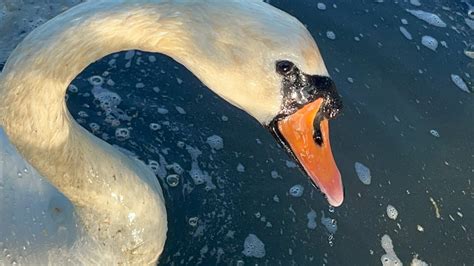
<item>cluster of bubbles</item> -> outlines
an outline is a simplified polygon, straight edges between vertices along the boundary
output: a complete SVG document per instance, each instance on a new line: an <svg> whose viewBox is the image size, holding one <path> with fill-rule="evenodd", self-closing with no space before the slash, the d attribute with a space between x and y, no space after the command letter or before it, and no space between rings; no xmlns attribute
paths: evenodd
<svg viewBox="0 0 474 266"><path fill-rule="evenodd" d="M396 220L398 216L398 213L397 209L393 206L392 205L388 205L386 209L387 216L391 219L394 220Z"/></svg>
<svg viewBox="0 0 474 266"><path fill-rule="evenodd" d="M103 88L104 78L98 75L94 75L88 79L89 83L93 86L92 91L91 91L94 97L94 102L104 111L105 115L105 121L115 127L120 125L120 120L126 121L130 121L132 119L121 109L117 106L122 102L122 98L118 94L107 89Z"/></svg>
<svg viewBox="0 0 474 266"><path fill-rule="evenodd" d="M370 185L371 183L371 174L370 169L363 164L359 162L356 162L354 166L355 168L356 173L359 179L362 183L366 185Z"/></svg>
<svg viewBox="0 0 474 266"><path fill-rule="evenodd" d="M381 245L384 250L385 250L386 254L382 255L381 260L383 266L401 266L403 265L399 258L397 256L394 250L394 247L391 239L390 236L389 236L385 234L381 239Z"/></svg>
<svg viewBox="0 0 474 266"><path fill-rule="evenodd" d="M289 194L294 197L300 197L302 196L304 191L304 187L302 185L298 184L293 186L289 189Z"/></svg>
<svg viewBox="0 0 474 266"><path fill-rule="evenodd" d="M265 255L265 246L263 242L255 235L254 234L250 234L245 238L244 243L244 249L242 252L243 255L248 257L263 258Z"/></svg>
<svg viewBox="0 0 474 266"><path fill-rule="evenodd" d="M223 149L224 145L222 137L221 137L217 135L212 135L207 138L206 142L211 148L211 149L215 150L219 150Z"/></svg>
<svg viewBox="0 0 474 266"><path fill-rule="evenodd" d="M419 19L420 19L426 22L431 25L438 27L446 27L447 25L438 15L424 11L420 10L413 10L407 9L406 11Z"/></svg>
<svg viewBox="0 0 474 266"><path fill-rule="evenodd" d="M436 50L438 47L438 42L434 37L425 35L424 37L423 35L421 41L422 45L423 45L431 50L436 51Z"/></svg>

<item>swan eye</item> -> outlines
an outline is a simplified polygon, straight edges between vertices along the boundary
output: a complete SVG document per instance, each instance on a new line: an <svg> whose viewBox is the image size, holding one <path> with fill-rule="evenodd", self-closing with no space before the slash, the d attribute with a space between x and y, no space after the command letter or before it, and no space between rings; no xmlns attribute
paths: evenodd
<svg viewBox="0 0 474 266"><path fill-rule="evenodd" d="M295 66L292 62L285 60L281 60L283 61L278 61L276 64L276 72L280 74L285 76L293 72L293 70L295 67Z"/></svg>

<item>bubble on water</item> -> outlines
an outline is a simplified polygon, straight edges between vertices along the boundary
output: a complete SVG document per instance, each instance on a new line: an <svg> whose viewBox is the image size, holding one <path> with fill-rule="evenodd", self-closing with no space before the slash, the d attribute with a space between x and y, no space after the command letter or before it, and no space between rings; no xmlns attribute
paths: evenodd
<svg viewBox="0 0 474 266"><path fill-rule="evenodd" d="M263 258L265 255L265 246L263 242L255 235L254 234L250 234L245 238L244 243L244 249L242 252L243 255L248 257Z"/></svg>
<svg viewBox="0 0 474 266"><path fill-rule="evenodd" d="M434 136L435 137L439 138L440 136L439 132L433 129L431 129L430 132L430 134Z"/></svg>
<svg viewBox="0 0 474 266"><path fill-rule="evenodd" d="M174 187L178 186L180 178L179 177L177 174L171 174L166 177L166 181L167 183L170 187Z"/></svg>
<svg viewBox="0 0 474 266"><path fill-rule="evenodd" d="M126 52L124 57L126 61L127 60L131 60L135 55L135 51L134 50L130 50Z"/></svg>
<svg viewBox="0 0 474 266"><path fill-rule="evenodd" d="M238 164L236 170L237 168L237 171L242 173L245 172L245 166L240 163Z"/></svg>
<svg viewBox="0 0 474 266"><path fill-rule="evenodd" d="M193 227L197 226L199 220L198 217L191 217L190 219L189 217L188 224Z"/></svg>
<svg viewBox="0 0 474 266"><path fill-rule="evenodd" d="M427 12L420 10L414 10L406 9L407 13L408 12L419 19L420 19L430 24L431 25L439 27L446 27L447 25L440 17L435 14Z"/></svg>
<svg viewBox="0 0 474 266"><path fill-rule="evenodd" d="M417 225L417 230L420 232L424 232L424 229L421 225Z"/></svg>
<svg viewBox="0 0 474 266"><path fill-rule="evenodd" d="M326 10L326 5L323 3L318 3L317 6L318 9L321 10Z"/></svg>
<svg viewBox="0 0 474 266"><path fill-rule="evenodd" d="M205 183L205 190L208 191L216 188L216 186L213 182L211 177L207 171L203 171L199 166L198 157L203 153L198 149L187 145L186 149L189 154L190 154L192 162L191 164L191 168L188 172L193 181L195 185L200 185Z"/></svg>
<svg viewBox="0 0 474 266"><path fill-rule="evenodd" d="M415 6L421 6L421 4L419 0L410 0L410 3Z"/></svg>
<svg viewBox="0 0 474 266"><path fill-rule="evenodd" d="M170 112L165 108L158 108L157 111L159 114L167 114Z"/></svg>
<svg viewBox="0 0 474 266"><path fill-rule="evenodd" d="M421 41L424 46L434 51L438 48L438 42L435 38L426 35L422 37Z"/></svg>
<svg viewBox="0 0 474 266"><path fill-rule="evenodd" d="M397 209L393 206L392 205L388 205L386 209L387 216L391 219L394 220L396 220L398 216L398 213Z"/></svg>
<svg viewBox="0 0 474 266"><path fill-rule="evenodd" d="M222 121L227 122L229 120L227 116L223 115L222 114L221 119Z"/></svg>
<svg viewBox="0 0 474 266"><path fill-rule="evenodd" d="M329 233L331 234L335 234L337 230L337 224L336 220L329 217L325 217L324 214L324 212L321 212L322 214L321 222Z"/></svg>
<svg viewBox="0 0 474 266"><path fill-rule="evenodd" d="M407 25L408 23L408 21L406 19L402 18L401 21L402 24Z"/></svg>
<svg viewBox="0 0 474 266"><path fill-rule="evenodd" d="M101 76L95 75L93 76L91 76L88 80L91 85L95 86L99 86L103 85L104 81L104 80Z"/></svg>
<svg viewBox="0 0 474 266"><path fill-rule="evenodd" d="M286 167L291 168L297 168L298 166L295 162L286 160L285 165L286 163Z"/></svg>
<svg viewBox="0 0 474 266"><path fill-rule="evenodd" d="M178 113L182 114L186 114L186 111L181 107L180 106L176 106L175 109L176 109Z"/></svg>
<svg viewBox="0 0 474 266"><path fill-rule="evenodd" d="M307 212L307 217L308 221L307 226L309 229L315 229L317 226L316 219L317 215L315 211L313 210L311 210L308 214Z"/></svg>
<svg viewBox="0 0 474 266"><path fill-rule="evenodd" d="M156 123L150 123L149 128L154 131L156 131L161 129L161 125Z"/></svg>
<svg viewBox="0 0 474 266"><path fill-rule="evenodd" d="M206 142L211 148L211 149L215 150L219 150L223 149L224 145L222 137L221 137L217 135L212 135L207 138Z"/></svg>
<svg viewBox="0 0 474 266"><path fill-rule="evenodd" d="M177 147L182 148L183 148L187 145L182 141L178 141L177 143Z"/></svg>
<svg viewBox="0 0 474 266"><path fill-rule="evenodd" d="M355 168L356 173L359 179L362 183L366 185L370 185L371 183L371 174L370 169L363 164L359 162L356 162L354 166Z"/></svg>
<svg viewBox="0 0 474 266"><path fill-rule="evenodd" d="M115 135L116 139L120 141L124 141L130 138L130 130L126 128L117 128L115 132Z"/></svg>
<svg viewBox="0 0 474 266"><path fill-rule="evenodd" d="M451 74L451 79L454 84L460 89L465 92L470 93L470 89L469 91L467 84L464 81L460 76L455 74Z"/></svg>
<svg viewBox="0 0 474 266"><path fill-rule="evenodd" d="M78 87L72 84L71 83L68 87L68 91L72 93L77 93L79 89L78 88Z"/></svg>
<svg viewBox="0 0 474 266"><path fill-rule="evenodd" d="M156 57L152 55L148 56L148 58L149 62L154 63L152 62L156 62Z"/></svg>
<svg viewBox="0 0 474 266"><path fill-rule="evenodd" d="M401 26L400 26L400 31L406 39L411 40L413 39L411 33L410 34L406 28L405 27Z"/></svg>
<svg viewBox="0 0 474 266"><path fill-rule="evenodd" d="M474 30L474 15L470 18L472 19L465 18L465 22L469 27L472 30ZM474 10L473 8L472 13L469 14L474 14Z"/></svg>
<svg viewBox="0 0 474 266"><path fill-rule="evenodd" d="M148 162L148 166L155 174L161 178L165 178L167 173L165 165L166 165L166 162L162 156L160 154L160 162L158 162L154 160L149 160Z"/></svg>
<svg viewBox="0 0 474 266"><path fill-rule="evenodd" d="M78 114L78 116L82 118L86 118L90 116L86 113L88 112L83 111L79 111Z"/></svg>
<svg viewBox="0 0 474 266"><path fill-rule="evenodd" d="M177 163L172 163L171 165L167 165L166 168L169 169L173 170L176 174L180 175L184 173L184 169Z"/></svg>
<svg viewBox="0 0 474 266"><path fill-rule="evenodd" d="M96 123L92 122L94 123L90 123L89 126L89 128L93 131L91 132L96 132L100 130L100 125Z"/></svg>
<svg viewBox="0 0 474 266"><path fill-rule="evenodd" d="M298 184L293 186L289 189L289 191L290 195L294 197L300 197L302 196L304 191L304 187L302 185Z"/></svg>
<svg viewBox="0 0 474 266"><path fill-rule="evenodd" d="M135 84L135 88L140 89L145 87L145 84L140 82Z"/></svg>
<svg viewBox="0 0 474 266"><path fill-rule="evenodd" d="M336 38L336 36L334 32L332 31L327 31L326 34L327 38L332 39L330 40L335 40Z"/></svg>
<svg viewBox="0 0 474 266"><path fill-rule="evenodd" d="M272 172L271 170L271 177L274 179L280 179L282 178L277 171L273 170Z"/></svg>
<svg viewBox="0 0 474 266"><path fill-rule="evenodd" d="M280 200L278 196L279 195L275 195L274 194L273 201L279 203L280 201Z"/></svg>

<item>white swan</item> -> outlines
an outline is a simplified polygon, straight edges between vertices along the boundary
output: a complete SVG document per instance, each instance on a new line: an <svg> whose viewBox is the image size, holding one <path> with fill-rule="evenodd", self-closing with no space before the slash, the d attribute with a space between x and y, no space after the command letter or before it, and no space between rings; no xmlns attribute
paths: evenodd
<svg viewBox="0 0 474 266"><path fill-rule="evenodd" d="M70 82L89 64L113 52L134 49L167 54L185 66L218 95L247 112L272 131L292 155L296 157L313 180L327 196L330 203L335 206L342 204L343 196L340 175L334 163L329 145L328 120L336 115L340 108L339 99L314 41L304 26L291 16L261 1L253 0L199 0L102 0L83 3L54 18L29 34L10 56L0 76L0 127L0 137L2 148L0 155L0 190L0 245L4 253L3 262L33 264L55 263L90 264L147 264L156 262L164 247L167 228L166 212L161 188L154 174L142 163L128 157L94 136L77 124L67 110L64 99L65 91ZM20 164L20 153L34 168Z"/></svg>

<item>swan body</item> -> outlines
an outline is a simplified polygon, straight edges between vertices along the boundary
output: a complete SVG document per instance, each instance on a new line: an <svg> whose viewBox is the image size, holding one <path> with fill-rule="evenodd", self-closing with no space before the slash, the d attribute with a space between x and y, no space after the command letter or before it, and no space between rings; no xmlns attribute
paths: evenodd
<svg viewBox="0 0 474 266"><path fill-rule="evenodd" d="M9 255L5 262L31 263L110 264L149 264L157 262L166 241L167 219L162 190L154 174L140 161L130 158L91 134L76 123L66 108L64 97L67 86L89 64L111 53L133 49L166 54L185 66L210 88L223 98L246 111L264 125L269 124L281 111L284 99L281 90L282 78L274 69L276 60L290 60L305 74L328 76L327 71L314 41L302 24L287 14L261 1L179 0L104 0L87 2L74 7L31 32L11 54L0 76L0 187L0 216L8 219L0 219L0 245Z"/></svg>

